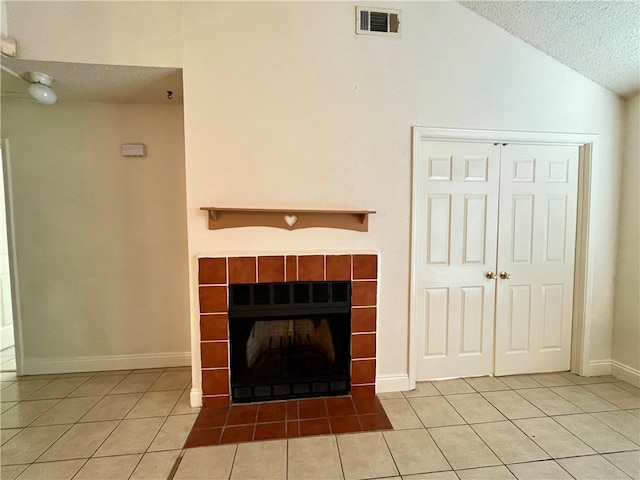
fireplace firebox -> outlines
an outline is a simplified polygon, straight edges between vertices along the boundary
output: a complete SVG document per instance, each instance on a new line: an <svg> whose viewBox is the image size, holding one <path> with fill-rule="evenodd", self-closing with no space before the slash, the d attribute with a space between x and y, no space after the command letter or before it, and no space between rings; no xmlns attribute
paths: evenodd
<svg viewBox="0 0 640 480"><path fill-rule="evenodd" d="M351 281L323 281L319 282L287 282L252 284L229 284L229 301L230 377L232 398L235 403L319 396L342 395L350 392L351 340Z"/></svg>

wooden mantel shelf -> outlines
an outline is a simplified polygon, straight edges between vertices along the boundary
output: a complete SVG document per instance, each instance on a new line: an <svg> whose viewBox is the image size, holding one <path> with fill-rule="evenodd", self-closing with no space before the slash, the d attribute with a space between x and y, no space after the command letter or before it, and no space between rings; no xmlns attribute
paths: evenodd
<svg viewBox="0 0 640 480"><path fill-rule="evenodd" d="M347 229L364 232L368 231L368 216L376 213L375 211L361 210L312 210L290 209L264 209L242 208L208 207L201 207L201 209L209 212L209 229L213 230L218 229L248 226L264 226L280 228L290 230L313 227L323 227Z"/></svg>

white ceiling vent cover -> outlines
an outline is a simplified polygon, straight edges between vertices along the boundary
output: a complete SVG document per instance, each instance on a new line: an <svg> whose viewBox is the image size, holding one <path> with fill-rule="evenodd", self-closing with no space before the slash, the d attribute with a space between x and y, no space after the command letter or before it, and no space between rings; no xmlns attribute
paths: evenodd
<svg viewBox="0 0 640 480"><path fill-rule="evenodd" d="M395 36L400 36L400 10L365 7L356 7L356 33L370 35Z"/></svg>

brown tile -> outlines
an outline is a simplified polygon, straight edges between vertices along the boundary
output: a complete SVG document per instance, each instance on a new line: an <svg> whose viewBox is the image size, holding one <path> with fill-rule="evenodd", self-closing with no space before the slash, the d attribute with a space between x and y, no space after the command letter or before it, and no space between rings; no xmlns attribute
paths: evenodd
<svg viewBox="0 0 640 480"><path fill-rule="evenodd" d="M298 437L300 436L299 431L299 422L297 421L290 421L286 422L286 434L287 438L293 438Z"/></svg>
<svg viewBox="0 0 640 480"><path fill-rule="evenodd" d="M376 363L374 359L368 360L362 360L352 361L352 367L351 380L354 385L361 384L370 384L375 382L375 375Z"/></svg>
<svg viewBox="0 0 640 480"><path fill-rule="evenodd" d="M229 279L229 283L231 284L256 283L256 257L232 257L228 259Z"/></svg>
<svg viewBox="0 0 640 480"><path fill-rule="evenodd" d="M202 341L223 340L228 340L228 314L212 314L210 315L200 315L200 327L201 339Z"/></svg>
<svg viewBox="0 0 640 480"><path fill-rule="evenodd" d="M255 425L245 425L241 426L228 426L224 428L221 439L220 438L220 443L235 443L251 441L253 436Z"/></svg>
<svg viewBox="0 0 640 480"><path fill-rule="evenodd" d="M286 276L285 280L289 282L290 281L298 281L297 268L297 256L287 256L286 259L286 273L285 271Z"/></svg>
<svg viewBox="0 0 640 480"><path fill-rule="evenodd" d="M363 431L384 430L393 428L385 413L380 414L364 415L359 416L360 423Z"/></svg>
<svg viewBox="0 0 640 480"><path fill-rule="evenodd" d="M335 434L357 432L362 430L360 423L357 416L353 415L352 416L336 417L329 417L332 433Z"/></svg>
<svg viewBox="0 0 640 480"><path fill-rule="evenodd" d="M207 286L205 287L199 287L200 313L227 313L227 287L223 286Z"/></svg>
<svg viewBox="0 0 640 480"><path fill-rule="evenodd" d="M258 282L281 282L285 281L285 263L284 256L260 256L258 259Z"/></svg>
<svg viewBox="0 0 640 480"><path fill-rule="evenodd" d="M205 429L219 427L223 427L225 424L229 409L228 407L221 407L217 408L211 407L203 407L198 416L193 426L194 429Z"/></svg>
<svg viewBox="0 0 640 480"><path fill-rule="evenodd" d="M352 328L352 332L376 332L376 307L367 307L365 308L352 308L351 312Z"/></svg>
<svg viewBox="0 0 640 480"><path fill-rule="evenodd" d="M300 419L307 419L325 417L327 416L327 412L325 403L324 399L318 399L301 400L298 402L299 416Z"/></svg>
<svg viewBox="0 0 640 480"><path fill-rule="evenodd" d="M277 439L282 438L286 438L286 425L284 421L275 423L257 424L255 429L254 438L255 441L262 440Z"/></svg>
<svg viewBox="0 0 640 480"><path fill-rule="evenodd" d="M353 255L353 279L369 279L373 280L377 279L377 255Z"/></svg>
<svg viewBox="0 0 640 480"><path fill-rule="evenodd" d="M239 425L252 424L256 422L256 417L258 409L258 405L235 405L231 407L227 420L227 425Z"/></svg>
<svg viewBox="0 0 640 480"><path fill-rule="evenodd" d="M364 334L352 335L351 340L352 359L367 358L376 358L376 333L372 334Z"/></svg>
<svg viewBox="0 0 640 480"><path fill-rule="evenodd" d="M293 420L298 420L299 418L298 405L298 401L294 400L286 402L286 413L287 417L286 417L288 421Z"/></svg>
<svg viewBox="0 0 640 480"><path fill-rule="evenodd" d="M377 282L373 281L360 281L358 282L352 282L352 305L357 306L376 306L377 290Z"/></svg>
<svg viewBox="0 0 640 480"><path fill-rule="evenodd" d="M356 396L352 397L358 415L383 414L384 410L381 404L376 396L367 396L363 395L361 396Z"/></svg>
<svg viewBox="0 0 640 480"><path fill-rule="evenodd" d="M226 271L227 267L227 262L226 258L200 258L198 261L199 266L198 273L199 284L227 284L227 275Z"/></svg>
<svg viewBox="0 0 640 480"><path fill-rule="evenodd" d="M356 397L373 397L375 394L375 385L351 385L351 395L354 401Z"/></svg>
<svg viewBox="0 0 640 480"><path fill-rule="evenodd" d="M280 422L285 421L286 417L286 412L287 404L284 402L276 402L274 403L262 403L259 405L257 417L257 423Z"/></svg>
<svg viewBox="0 0 640 480"><path fill-rule="evenodd" d="M306 420L300 420L299 425L300 432L300 436L318 435L331 433L330 426L328 418L321 418Z"/></svg>
<svg viewBox="0 0 640 480"><path fill-rule="evenodd" d="M219 395L215 396L202 396L203 403L203 407L211 407L215 408L220 407L228 407L230 403L230 395Z"/></svg>
<svg viewBox="0 0 640 480"><path fill-rule="evenodd" d="M326 280L351 280L351 255L341 255L337 256L331 255L326 255Z"/></svg>
<svg viewBox="0 0 640 480"><path fill-rule="evenodd" d="M229 363L228 360L228 342L224 341L222 342L201 342L201 356L202 368L216 368L227 367Z"/></svg>
<svg viewBox="0 0 640 480"><path fill-rule="evenodd" d="M347 396L348 397L339 397L327 398L326 401L328 413L329 417L334 417L338 416L340 417L352 415L355 415L356 413L351 397Z"/></svg>
<svg viewBox="0 0 640 480"><path fill-rule="evenodd" d="M229 394L229 369L218 369L216 370L203 370L202 373L203 395L218 395Z"/></svg>
<svg viewBox="0 0 640 480"><path fill-rule="evenodd" d="M222 428L209 428L211 429L193 430L191 431L185 443L184 448L190 448L204 446L216 445L219 443L222 430Z"/></svg>
<svg viewBox="0 0 640 480"><path fill-rule="evenodd" d="M303 281L320 281L324 280L324 255L311 255L309 256L298 256L298 280Z"/></svg>

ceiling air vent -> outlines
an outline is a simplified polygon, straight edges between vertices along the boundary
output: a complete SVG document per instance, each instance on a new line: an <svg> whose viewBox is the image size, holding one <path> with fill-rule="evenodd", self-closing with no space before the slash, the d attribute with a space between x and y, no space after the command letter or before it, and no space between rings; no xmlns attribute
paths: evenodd
<svg viewBox="0 0 640 480"><path fill-rule="evenodd" d="M400 36L400 11L398 10L364 7L356 7L356 34L395 36Z"/></svg>

